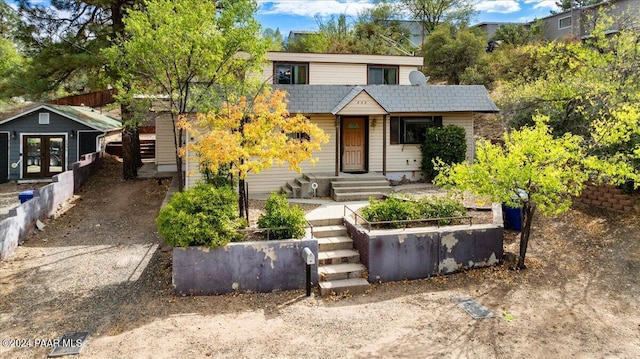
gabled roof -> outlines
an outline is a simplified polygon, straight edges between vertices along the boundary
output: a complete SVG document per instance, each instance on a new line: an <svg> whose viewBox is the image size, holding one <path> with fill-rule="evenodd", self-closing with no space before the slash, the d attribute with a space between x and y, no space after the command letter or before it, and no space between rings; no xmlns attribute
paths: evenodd
<svg viewBox="0 0 640 359"><path fill-rule="evenodd" d="M122 127L122 123L117 120L93 110L92 108L81 106L71 106L59 105L45 104L27 110L0 121L0 125L43 109L50 111L91 128L103 132L120 129Z"/></svg>
<svg viewBox="0 0 640 359"><path fill-rule="evenodd" d="M353 100L360 92L364 91L368 94L383 108L389 113L434 112L499 112L498 108L491 99L485 87L480 85L435 85L419 86L385 85L346 86L340 85L274 85L274 87L288 92L288 110L292 113L329 113L336 114Z"/></svg>

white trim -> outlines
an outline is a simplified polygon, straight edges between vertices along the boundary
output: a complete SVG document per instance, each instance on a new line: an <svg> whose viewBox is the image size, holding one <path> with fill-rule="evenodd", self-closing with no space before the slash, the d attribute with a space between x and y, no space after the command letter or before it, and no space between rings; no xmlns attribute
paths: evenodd
<svg viewBox="0 0 640 359"><path fill-rule="evenodd" d="M35 133L30 133L24 132L26 133L20 133L20 139L19 146L20 150L19 154L22 165L20 167L20 179L24 179L24 160L22 160L23 154L23 136L64 136L65 150L65 165L64 165L61 173L66 171L69 163L68 147L69 149L68 140L68 132L61 132L39 133L41 132Z"/></svg>
<svg viewBox="0 0 640 359"><path fill-rule="evenodd" d="M79 146L80 132L84 133L91 132L89 133L94 133L98 132L103 134L101 135L104 136L104 132L95 130L75 130L76 134L75 138L76 142L76 161L80 161L80 153L79 155L80 150ZM96 136L96 145L97 143L97 138L100 136ZM97 152L97 144L95 148Z"/></svg>
<svg viewBox="0 0 640 359"><path fill-rule="evenodd" d="M55 113L63 117L71 120L98 131L105 133L109 131L122 129L120 127L104 130L97 128L92 125L78 119L74 117L70 117L70 116L54 109L46 105L41 105L33 109L26 111L14 116L2 121L0 121L0 125L7 123L16 119L35 112L44 109L51 112Z"/></svg>
<svg viewBox="0 0 640 359"><path fill-rule="evenodd" d="M10 178L11 172L11 156L10 158L11 152L11 132L9 131L0 131L0 135L2 133L6 133L8 137L7 140L8 140L7 144L8 146L7 151L7 162L8 160L7 167L7 182Z"/></svg>
<svg viewBox="0 0 640 359"><path fill-rule="evenodd" d="M558 30L561 30L571 28L573 25L573 20L571 15L570 15L558 19ZM560 25L562 20L566 20L564 19L571 19L571 23L569 26L561 27L561 25Z"/></svg>

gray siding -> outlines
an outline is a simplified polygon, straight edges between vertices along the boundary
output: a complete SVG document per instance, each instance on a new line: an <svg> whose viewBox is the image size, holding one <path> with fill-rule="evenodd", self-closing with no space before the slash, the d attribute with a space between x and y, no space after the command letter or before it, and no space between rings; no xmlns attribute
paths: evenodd
<svg viewBox="0 0 640 359"><path fill-rule="evenodd" d="M70 132L74 130L77 137L78 131L85 130L93 130L92 128L49 111L42 109L15 119L6 123L0 125L0 132L9 132L11 135L15 130L17 135L14 139L10 134L9 149L10 154L9 157L10 163L16 162L20 159L20 155L22 148L22 140L24 135L41 135L56 134L65 136L66 150L65 165L75 162L78 158L78 142L75 138L70 138ZM21 174L22 162L16 169L10 168L9 180L20 179ZM49 125L39 125L39 113L49 113Z"/></svg>
<svg viewBox="0 0 640 359"><path fill-rule="evenodd" d="M8 155L9 133L0 133L0 183L4 183L8 181L9 167Z"/></svg>

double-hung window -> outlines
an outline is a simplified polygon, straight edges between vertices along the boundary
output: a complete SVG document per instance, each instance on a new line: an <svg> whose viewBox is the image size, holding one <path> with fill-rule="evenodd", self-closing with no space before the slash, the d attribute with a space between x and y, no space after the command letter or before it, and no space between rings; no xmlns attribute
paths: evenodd
<svg viewBox="0 0 640 359"><path fill-rule="evenodd" d="M425 141L427 129L431 127L438 127L442 126L442 116L422 116L418 117L390 117L390 144L421 144Z"/></svg>
<svg viewBox="0 0 640 359"><path fill-rule="evenodd" d="M558 22L558 29L563 29L570 28L572 25L572 17L570 16L566 17L564 17L559 19Z"/></svg>
<svg viewBox="0 0 640 359"><path fill-rule="evenodd" d="M368 84L382 84L397 85L399 81L398 76L399 71L397 66L390 66L368 65Z"/></svg>
<svg viewBox="0 0 640 359"><path fill-rule="evenodd" d="M274 84L308 84L308 64L302 63L274 63Z"/></svg>

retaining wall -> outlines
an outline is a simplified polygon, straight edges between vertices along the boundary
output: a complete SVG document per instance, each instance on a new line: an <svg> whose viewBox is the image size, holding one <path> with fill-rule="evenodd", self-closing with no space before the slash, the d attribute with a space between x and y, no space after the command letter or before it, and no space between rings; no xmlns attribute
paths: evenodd
<svg viewBox="0 0 640 359"><path fill-rule="evenodd" d="M575 198L576 202L604 209L625 213L633 211L635 202L633 195L624 194L621 189L615 186L607 184L596 186L597 185L588 184L583 191L580 197Z"/></svg>
<svg viewBox="0 0 640 359"><path fill-rule="evenodd" d="M368 282L383 282L425 278L435 275L452 273L464 268L474 268L483 267L499 263L503 258L503 223L501 205L492 205L493 223L489 224L445 226L440 228L430 227L369 231L361 225L355 224L351 218L345 218L345 224L354 243L354 248L359 251L361 261L368 269Z"/></svg>
<svg viewBox="0 0 640 359"><path fill-rule="evenodd" d="M301 240L284 240L231 243L223 247L214 248L196 247L180 248L176 246L173 250L173 264L172 268L174 292L178 294L189 295L197 295L220 294L238 291L266 292L304 288L306 284L306 264L302 256L303 248L307 247L314 253L317 263L311 266L311 283L317 283L318 279L317 267L318 249L317 239L303 239Z"/></svg>
<svg viewBox="0 0 640 359"><path fill-rule="evenodd" d="M0 261L4 260L13 255L19 243L25 240L30 233L35 229L37 220L43 220L54 215L63 203L70 198L81 185L99 168L102 157L101 151L89 154L83 155L80 161L71 164L67 171L52 177L53 182L34 191L33 198L9 211L9 217L0 222Z"/></svg>

